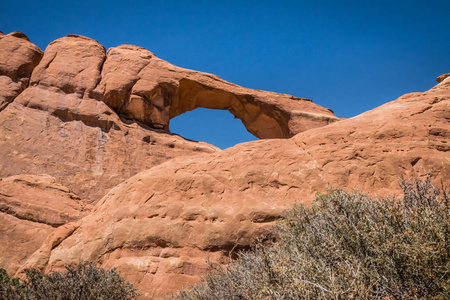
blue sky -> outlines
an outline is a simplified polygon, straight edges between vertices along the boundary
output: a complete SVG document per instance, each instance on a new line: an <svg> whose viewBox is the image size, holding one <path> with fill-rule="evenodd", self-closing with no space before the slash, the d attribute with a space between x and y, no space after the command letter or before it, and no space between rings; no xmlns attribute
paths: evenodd
<svg viewBox="0 0 450 300"><path fill-rule="evenodd" d="M215 74L229 81L246 87L290 94L311 99L317 104L333 109L337 117L351 117L395 99L408 92L424 91L434 86L437 75L450 72L450 1L383 1L324 1L320 0L298 1L73 1L16 1L2 1L0 16L0 30L6 33L17 30L24 32L36 44L43 49L52 41L68 34L81 34L97 40L107 48L125 44L134 44L147 48L159 57L179 66ZM171 131L191 139L208 141L222 148L255 138L228 112L199 109L171 120Z"/></svg>

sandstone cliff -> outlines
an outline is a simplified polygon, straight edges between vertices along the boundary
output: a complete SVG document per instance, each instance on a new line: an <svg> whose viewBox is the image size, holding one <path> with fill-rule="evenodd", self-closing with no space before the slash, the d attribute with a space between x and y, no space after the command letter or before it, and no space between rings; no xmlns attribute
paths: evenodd
<svg viewBox="0 0 450 300"><path fill-rule="evenodd" d="M304 99L267 92L250 90L226 82L212 75L181 69L157 58L146 49L127 45L105 51L96 41L78 36L68 36L51 43L30 76L30 86L10 99L0 114L0 175L47 173L54 176L77 193L80 198L96 204L89 214L54 229L34 254L24 253L28 260L21 269L32 266L48 271L59 269L66 263L76 263L81 259L96 262L104 266L115 267L141 290L144 298L159 299L183 286L197 282L200 276L209 271L206 259L219 264L225 262L236 250L248 248L256 238L266 236L274 222L295 202L310 203L316 192L325 191L329 186L361 190L379 196L399 194L397 179L433 169L437 180L450 185L450 78L443 76L439 78L439 84L427 92L407 94L378 108L347 120L339 120L330 111ZM168 132L169 120L175 116L198 107L226 109L242 120L247 129L263 140L241 144L223 151L209 145L189 141Z"/></svg>

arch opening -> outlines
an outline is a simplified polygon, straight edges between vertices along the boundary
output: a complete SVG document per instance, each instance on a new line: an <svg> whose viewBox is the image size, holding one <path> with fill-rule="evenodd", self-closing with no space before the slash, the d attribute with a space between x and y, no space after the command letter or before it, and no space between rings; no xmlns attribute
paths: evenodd
<svg viewBox="0 0 450 300"><path fill-rule="evenodd" d="M187 112L170 120L170 131L190 140L200 141L208 143L223 149L228 148L240 143L256 140L259 139L250 133L249 133L241 121L233 116L229 111L225 110L202 108L197 108L197 109Z"/></svg>
<svg viewBox="0 0 450 300"><path fill-rule="evenodd" d="M287 126L281 124L287 124L288 117L267 107L252 96L251 95L231 93L226 91L209 87L192 80L186 79L182 79L179 84L179 87L169 109L169 119L173 118L189 111L199 108L206 108L220 110L227 110L236 118L240 119L248 132L261 139L272 138L283 138L290 137L291 135Z"/></svg>
<svg viewBox="0 0 450 300"><path fill-rule="evenodd" d="M269 104L263 99L259 99L253 95L242 93L233 93L205 85L191 79L181 79L177 85L172 83L162 82L153 85L149 89L147 84L135 85L129 99L117 111L122 117L136 120L155 129L170 131L169 126L172 119L189 111L201 108L227 111L242 122L248 132L260 139L277 138L290 138L292 134L288 125L290 121L290 114L275 108L273 104ZM104 100L108 105L110 97L105 96Z"/></svg>

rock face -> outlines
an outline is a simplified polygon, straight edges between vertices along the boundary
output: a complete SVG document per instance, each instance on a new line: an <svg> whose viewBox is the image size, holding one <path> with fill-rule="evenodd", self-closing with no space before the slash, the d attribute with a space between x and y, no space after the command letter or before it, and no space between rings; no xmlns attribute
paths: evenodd
<svg viewBox="0 0 450 300"><path fill-rule="evenodd" d="M226 263L238 250L247 249L258 237L270 238L270 227L297 200L309 205L315 193L324 191L331 186L365 191L380 197L400 192L397 179L433 169L437 180L450 185L450 81L444 76L438 85L427 92L408 94L378 108L347 120L340 120L329 110L316 105L309 100L285 95L247 89L227 82L213 75L177 68L138 46L124 45L106 51L98 42L88 38L72 35L53 41L43 53L18 32L0 36L0 162L0 177L14 176L0 180L0 236L2 240L0 266L20 275L25 267L37 267L47 272L83 260L92 261L104 266L115 267L142 292L144 299L159 299L183 286L194 283L210 270L206 261L216 264ZM199 107L228 110L242 121L249 131L263 140L241 144L223 151L211 145L189 141L169 132L170 118ZM88 203L97 204L91 211Z"/></svg>
<svg viewBox="0 0 450 300"><path fill-rule="evenodd" d="M20 95L8 96L8 102L14 101L0 112L0 176L9 176L19 174L50 174L75 191L80 197L93 203L97 201L112 187L141 171L159 164L173 157L187 156L218 151L214 146L188 141L169 132L169 119L182 113L200 107L227 109L241 119L250 131L260 138L279 137L289 137L298 132L338 120L331 111L306 100L284 95L247 89L228 83L213 75L178 68L156 57L150 52L140 47L126 45L106 50L96 41L78 35L69 35L50 43L42 58L24 60L41 63L27 64L28 76L34 66L29 85ZM1 42L10 39L27 45L26 49L37 49L36 53L41 54L40 50L27 40L16 37L24 34L16 33L2 37ZM22 62L3 68L15 79L13 70L22 68ZM7 53L13 50L5 46L1 51L3 61L7 61Z"/></svg>
<svg viewBox="0 0 450 300"><path fill-rule="evenodd" d="M7 35L0 34L0 111L28 86L29 80L32 72L42 58L43 52L36 46L30 42L26 35L20 32L13 32Z"/></svg>
<svg viewBox="0 0 450 300"><path fill-rule="evenodd" d="M230 252L248 247L256 237L264 236L274 221L295 202L310 203L317 191L325 191L329 186L363 190L377 196L383 196L401 193L397 179L414 175L433 168L438 179L448 186L450 181L450 82L446 81L424 93L412 93L356 117L300 133L288 140L265 140L241 144L224 151L187 158L176 158L138 174L113 189L99 202L91 213L74 225L77 229L69 235L65 229L53 238L63 242L49 251L54 240L49 240L30 259L27 265L37 266L47 271L58 269L65 263L74 263L81 259L98 262L105 266L115 266L144 293L144 298L159 299L168 293L195 282L208 271L207 258L214 263L225 262Z"/></svg>
<svg viewBox="0 0 450 300"><path fill-rule="evenodd" d="M60 226L70 222L76 221L87 214L93 208L67 188L58 183L56 179L47 175L36 176L30 175L19 175L0 179L0 241L0 266L13 273L19 268L32 253L38 249L50 233Z"/></svg>
<svg viewBox="0 0 450 300"><path fill-rule="evenodd" d="M96 202L112 187L138 172L159 164L175 156L185 155L189 156L204 152L214 152L218 149L211 145L187 141L179 136L159 133L144 128L135 123L127 124L121 123L121 130L103 131L101 127L88 125L82 120L78 120L75 115L70 115L66 118L58 116L58 110L49 107L53 100L55 106L64 104L71 105L99 105L95 100L82 100L72 95L57 93L34 87L29 87L16 100L0 113L0 175L7 176L24 173L31 174L50 174L77 193L82 199L86 199L91 203ZM44 106L52 112L40 110Z"/></svg>

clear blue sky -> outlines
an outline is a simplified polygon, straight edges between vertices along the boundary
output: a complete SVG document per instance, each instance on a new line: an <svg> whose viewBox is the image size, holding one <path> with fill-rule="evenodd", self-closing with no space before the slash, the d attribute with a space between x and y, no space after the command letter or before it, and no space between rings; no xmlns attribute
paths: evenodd
<svg viewBox="0 0 450 300"><path fill-rule="evenodd" d="M319 0L301 1L142 1L3 1L0 13L0 30L6 33L17 30L24 32L36 44L43 49L52 41L68 34L81 34L97 40L107 48L125 44L134 44L147 48L161 58L179 66L215 74L229 81L246 87L290 94L311 99L318 104L334 110L338 117L351 117L378 106L409 92L424 91L434 86L437 75L450 72L450 1L398 1L394 0L354 1L323 1ZM171 130L188 138L210 142L222 148L253 138L238 120L233 120L231 114L203 109L190 112L172 120Z"/></svg>

